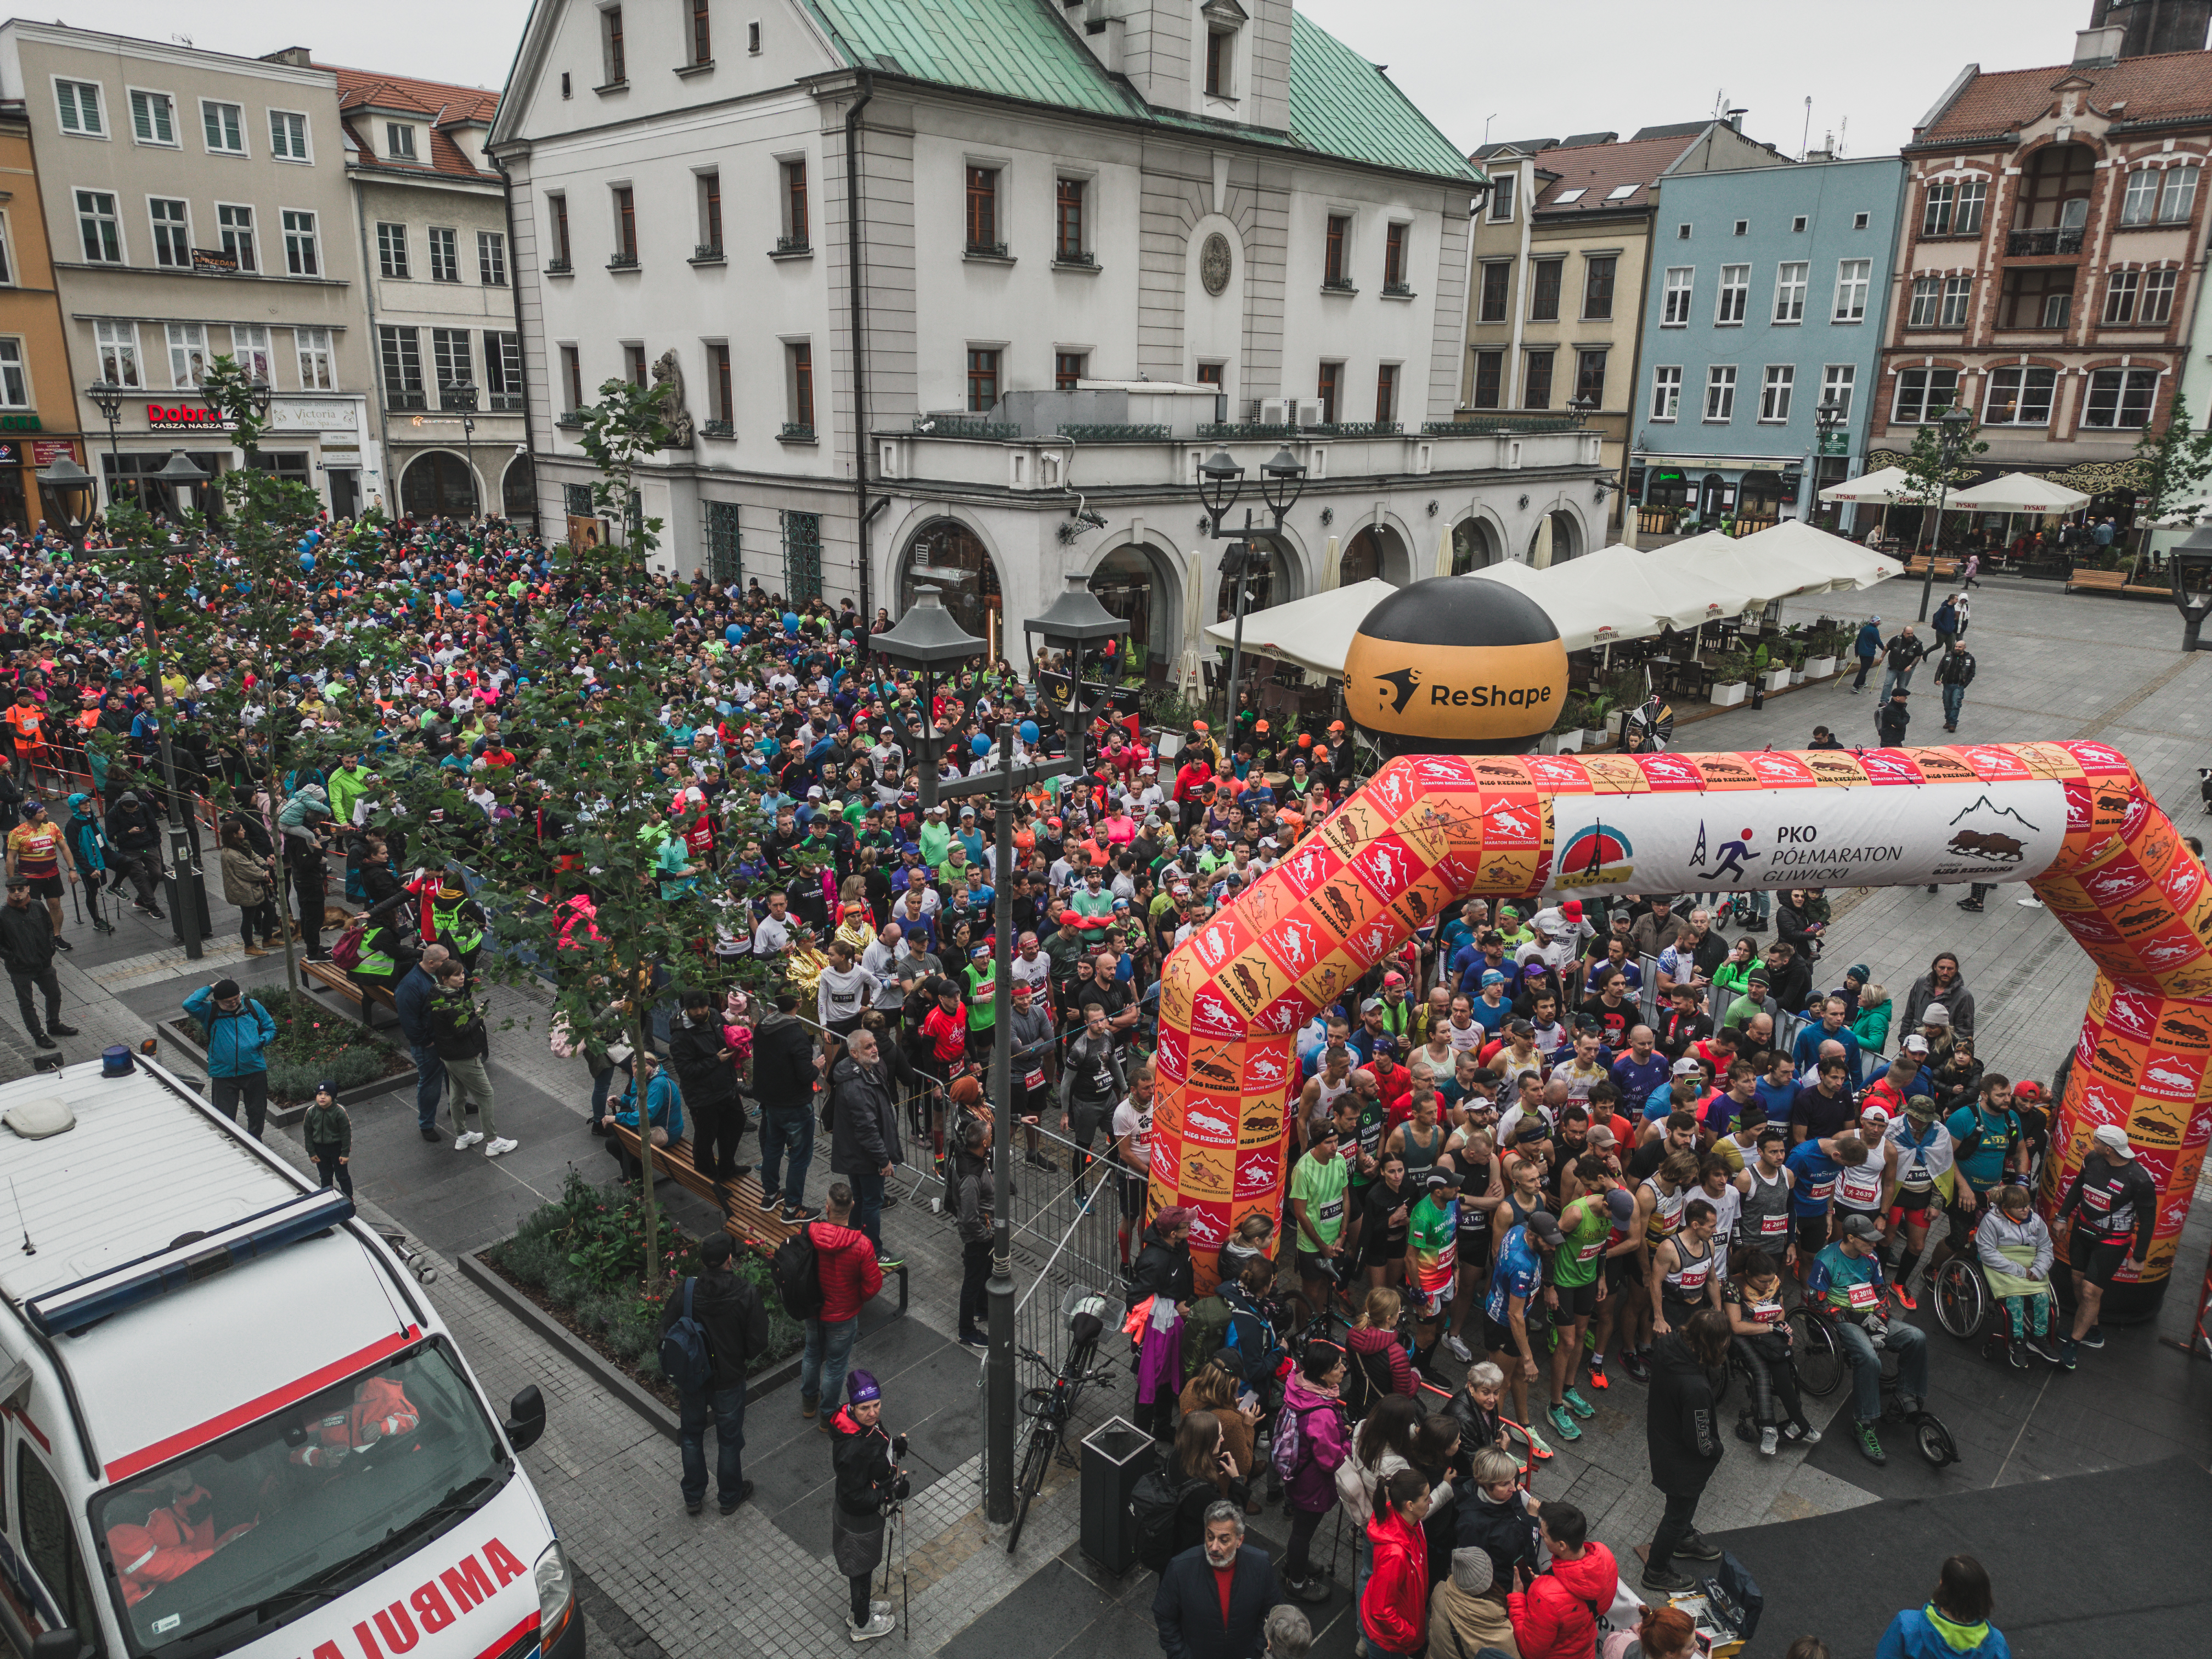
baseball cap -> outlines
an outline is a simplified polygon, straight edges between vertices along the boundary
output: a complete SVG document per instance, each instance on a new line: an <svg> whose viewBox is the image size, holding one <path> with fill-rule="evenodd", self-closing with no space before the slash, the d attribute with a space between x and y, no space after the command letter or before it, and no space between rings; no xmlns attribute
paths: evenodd
<svg viewBox="0 0 2212 1659"><path fill-rule="evenodd" d="M1871 1218L1864 1215L1854 1213L1846 1216L1844 1222L1844 1231L1846 1236L1870 1242L1879 1241L1881 1235L1881 1229Z"/></svg>
<svg viewBox="0 0 2212 1659"><path fill-rule="evenodd" d="M1676 1078L1692 1074L1701 1070L1698 1060L1686 1055L1674 1060L1670 1073Z"/></svg>
<svg viewBox="0 0 2212 1659"><path fill-rule="evenodd" d="M1451 1171L1439 1168L1431 1167L1425 1176L1423 1185L1431 1189L1443 1188L1456 1188L1462 1185L1460 1178Z"/></svg>
<svg viewBox="0 0 2212 1659"><path fill-rule="evenodd" d="M1376 1039L1373 1046L1372 1054L1375 1058L1395 1060L1397 1053L1397 1044L1394 1038L1384 1036Z"/></svg>
<svg viewBox="0 0 2212 1659"><path fill-rule="evenodd" d="M1632 1218L1635 1209L1635 1199L1626 1188L1616 1188L1607 1192L1606 1198L1607 1208L1615 1225L1624 1225Z"/></svg>
<svg viewBox="0 0 2212 1659"><path fill-rule="evenodd" d="M1387 987L1401 987L1407 982L1405 977L1401 973L1394 970L1386 972L1382 981L1383 985Z"/></svg>
<svg viewBox="0 0 2212 1659"><path fill-rule="evenodd" d="M825 798L825 793L822 786L816 784L809 787L806 798L811 800L819 800Z"/></svg>
<svg viewBox="0 0 2212 1659"><path fill-rule="evenodd" d="M1325 1119L1314 1126L1310 1133L1310 1145L1317 1145L1326 1141L1336 1141L1339 1138L1339 1129L1332 1120Z"/></svg>
<svg viewBox="0 0 2212 1659"><path fill-rule="evenodd" d="M1891 1115L1887 1109L1877 1103L1869 1103L1862 1108L1862 1119L1876 1121L1886 1126L1890 1121Z"/></svg>
<svg viewBox="0 0 2212 1659"><path fill-rule="evenodd" d="M2099 1126L2094 1131L2093 1138L2100 1148L2130 1158L2134 1157L2125 1130L2115 1125L2106 1124Z"/></svg>
<svg viewBox="0 0 2212 1659"><path fill-rule="evenodd" d="M1370 997L1361 1003L1361 1012L1379 1011L1383 1006L1379 997Z"/></svg>
<svg viewBox="0 0 2212 1659"><path fill-rule="evenodd" d="M1558 1222L1548 1212L1540 1210L1533 1212L1528 1215L1526 1224L1528 1231L1545 1243L1556 1248L1564 1242L1564 1237Z"/></svg>
<svg viewBox="0 0 2212 1659"><path fill-rule="evenodd" d="M1559 907L1562 915L1570 921L1578 922L1583 920L1583 911L1581 901L1570 899L1565 902Z"/></svg>
<svg viewBox="0 0 2212 1659"><path fill-rule="evenodd" d="M1904 1049L1917 1054L1925 1054L1929 1052L1929 1045L1925 1038L1917 1033L1906 1036L1901 1045Z"/></svg>

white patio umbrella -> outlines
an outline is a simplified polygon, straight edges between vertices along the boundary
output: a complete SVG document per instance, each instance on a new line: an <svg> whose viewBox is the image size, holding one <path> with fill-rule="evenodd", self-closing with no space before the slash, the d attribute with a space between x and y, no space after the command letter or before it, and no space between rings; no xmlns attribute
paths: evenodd
<svg viewBox="0 0 2212 1659"><path fill-rule="evenodd" d="M1469 573L1471 578L1486 580L1516 588L1534 600L1557 626L1566 650L1584 650L1621 641L1653 636L1661 632L1662 618L1650 606L1621 599L1582 573L1589 558L1577 558L1540 570L1509 560Z"/></svg>
<svg viewBox="0 0 2212 1659"><path fill-rule="evenodd" d="M1830 575L1830 590L1838 592L1867 589L1902 573L1904 565L1898 560L1873 551L1848 538L1796 520L1786 520L1740 540L1738 546L1769 556L1792 560L1797 564Z"/></svg>
<svg viewBox="0 0 2212 1659"><path fill-rule="evenodd" d="M1887 504L1911 499L1916 483L1901 468L1892 465L1820 490L1820 499L1838 503Z"/></svg>
<svg viewBox="0 0 2212 1659"><path fill-rule="evenodd" d="M1746 609L1757 610L1778 600L1802 594L1830 592L1839 585L1835 574L1825 566L1778 548L1753 549L1750 544L1757 537L1735 538L1714 530L1658 550L1652 557L1676 565L1707 587L1747 596ZM1847 587L1856 585L1846 578L1840 585Z"/></svg>
<svg viewBox="0 0 2212 1659"><path fill-rule="evenodd" d="M1659 622L1679 630L1690 630L1706 623L1741 614L1753 605L1747 592L1730 590L1680 566L1663 555L1615 544L1572 561L1565 568L1583 580L1603 587L1611 601L1627 612L1648 609Z"/></svg>
<svg viewBox="0 0 2212 1659"><path fill-rule="evenodd" d="M1248 654L1271 657L1340 678L1349 644L1365 617L1375 606L1400 590L1396 586L1379 578L1370 578L1346 587L1328 590L1245 615L1242 650ZM1232 619L1208 624L1203 630L1207 639L1227 647L1236 633Z"/></svg>
<svg viewBox="0 0 2212 1659"><path fill-rule="evenodd" d="M2014 473L1948 495L1946 510L1972 510L2012 514L2052 514L2073 512L2086 505L2091 498L2086 494L2032 475Z"/></svg>

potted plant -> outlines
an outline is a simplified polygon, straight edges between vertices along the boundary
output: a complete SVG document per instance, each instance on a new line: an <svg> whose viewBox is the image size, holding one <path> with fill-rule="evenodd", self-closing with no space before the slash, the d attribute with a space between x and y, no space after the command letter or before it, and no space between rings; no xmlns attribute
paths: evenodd
<svg viewBox="0 0 2212 1659"><path fill-rule="evenodd" d="M1731 707L1742 703L1749 696L1748 682L1752 672L1752 659L1748 653L1736 650L1718 653L1713 659L1714 680L1708 700L1715 707Z"/></svg>
<svg viewBox="0 0 2212 1659"><path fill-rule="evenodd" d="M1614 700L1609 690L1597 690L1586 695L1583 714L1583 750L1588 750L1602 746L1611 739L1614 728L1613 708Z"/></svg>
<svg viewBox="0 0 2212 1659"><path fill-rule="evenodd" d="M1809 680L1828 678L1835 672L1842 647L1840 628L1830 619L1823 618L1808 633L1806 643L1808 654L1804 665L1805 678Z"/></svg>
<svg viewBox="0 0 2212 1659"><path fill-rule="evenodd" d="M1539 750L1544 753L1561 753L1577 752L1583 747L1585 700L1582 693L1570 691L1563 701L1561 711L1552 730L1540 740Z"/></svg>
<svg viewBox="0 0 2212 1659"><path fill-rule="evenodd" d="M1807 659L1807 648L1802 638L1793 635L1784 640L1780 648L1781 655L1788 665L1790 676L1788 683L1792 686L1803 683L1807 677L1804 665Z"/></svg>
<svg viewBox="0 0 2212 1659"><path fill-rule="evenodd" d="M1786 662L1777 662L1766 644L1761 643L1753 651L1749 665L1750 678L1762 682L1762 691L1769 694L1785 689L1789 683L1789 670Z"/></svg>

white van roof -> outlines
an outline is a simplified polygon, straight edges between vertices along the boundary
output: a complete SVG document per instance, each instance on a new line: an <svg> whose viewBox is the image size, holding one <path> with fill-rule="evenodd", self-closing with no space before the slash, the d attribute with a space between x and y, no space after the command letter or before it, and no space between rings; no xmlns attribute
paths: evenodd
<svg viewBox="0 0 2212 1659"><path fill-rule="evenodd" d="M165 1070L141 1060L132 1074L109 1079L97 1060L0 1086L0 1119L32 1101L60 1103L76 1119L70 1129L33 1140L0 1127L0 1291L19 1320L52 1334L52 1351L67 1370L107 1480L123 1479L301 1398L404 1346L420 1334L419 1320L356 1232L331 1224L343 1212L313 1212L313 1190L198 1103L198 1096ZM276 1211L322 1223L303 1237L299 1226L259 1253L233 1251L216 1272L174 1272L162 1288L83 1323L52 1316L76 1288L167 1251L181 1237L233 1230Z"/></svg>

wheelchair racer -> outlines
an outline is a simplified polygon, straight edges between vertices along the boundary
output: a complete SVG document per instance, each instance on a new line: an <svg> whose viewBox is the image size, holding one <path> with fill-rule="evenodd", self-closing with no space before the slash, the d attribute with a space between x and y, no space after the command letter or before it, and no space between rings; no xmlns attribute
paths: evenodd
<svg viewBox="0 0 2212 1659"><path fill-rule="evenodd" d="M1852 1373L1856 1437L1862 1455L1877 1465L1887 1462L1876 1428L1882 1416L1881 1349L1887 1348L1899 1354L1899 1405L1908 1418L1918 1411L1929 1391L1926 1334L1888 1312L1890 1290L1877 1251L1881 1235L1879 1224L1863 1215L1844 1217L1840 1237L1816 1254L1807 1277L1807 1297L1828 1310Z"/></svg>

